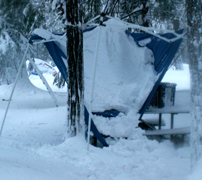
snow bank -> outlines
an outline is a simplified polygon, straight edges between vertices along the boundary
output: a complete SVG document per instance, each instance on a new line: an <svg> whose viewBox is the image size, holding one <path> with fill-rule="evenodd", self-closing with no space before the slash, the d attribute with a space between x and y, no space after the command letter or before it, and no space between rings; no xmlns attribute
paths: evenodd
<svg viewBox="0 0 202 180"><path fill-rule="evenodd" d="M200 161L199 159L199 161L195 166L192 171L191 175L189 176L188 180L201 180L202 178L202 170L201 172L202 166L202 157Z"/></svg>
<svg viewBox="0 0 202 180"><path fill-rule="evenodd" d="M133 179L144 180L158 180L162 179L173 180L185 180L188 172L189 172L189 166L183 166L189 163L189 155L187 158L187 153L189 152L189 148L185 148L176 150L171 142L167 141L160 143L156 141L151 141L141 135L142 131L138 129L134 133L134 137L127 139L122 139L114 141L114 144L106 148L102 149L91 146L89 151L86 150L86 144L85 144L82 136L72 137L74 138L68 138L61 144L56 146L52 146L46 145L39 149L38 148L37 154L47 157L49 159L61 160L75 165L78 170L82 167L86 167L87 171L86 170L87 177L82 173L80 179L99 180L107 179L112 180L123 180L121 179L129 180Z"/></svg>

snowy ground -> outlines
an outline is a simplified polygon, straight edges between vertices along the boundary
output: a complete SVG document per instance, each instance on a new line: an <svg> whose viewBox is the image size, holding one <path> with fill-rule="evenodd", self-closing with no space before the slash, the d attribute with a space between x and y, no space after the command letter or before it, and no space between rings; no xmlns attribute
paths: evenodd
<svg viewBox="0 0 202 180"><path fill-rule="evenodd" d="M61 89L58 91L57 87L53 87L51 75L45 73L45 76L54 90L59 102L59 107L55 107L54 103L48 93L43 90L43 85L37 76L30 76L31 80L38 88L34 87L31 83L23 81L19 81L16 88L7 117L0 141L0 180L57 180L55 179L63 180L127 180L172 180L201 179L200 167L199 165L192 176L190 176L190 157L189 136L185 137L185 143L175 144L168 140L159 143L155 140L149 140L141 134L144 132L138 128L134 128L128 139L121 139L113 141L109 147L103 149L90 146L90 150L87 152L87 146L83 133L73 138L67 137L66 132L66 89ZM186 99L187 93L189 89L189 78L184 78L190 76L186 65L184 71L178 71L170 70L164 80L168 82L173 78L178 85L176 94L179 101ZM187 114L176 116L175 127L180 127L190 125L190 116ZM8 99L13 85L4 85L0 87L0 99ZM4 119L3 118L8 101L1 101L0 106L0 119ZM182 84L181 78L186 79ZM166 115L165 119L170 118Z"/></svg>

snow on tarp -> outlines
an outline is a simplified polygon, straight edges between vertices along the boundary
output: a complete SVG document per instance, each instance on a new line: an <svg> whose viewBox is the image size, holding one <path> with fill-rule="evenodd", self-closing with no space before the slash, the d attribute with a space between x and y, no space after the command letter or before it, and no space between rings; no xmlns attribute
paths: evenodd
<svg viewBox="0 0 202 180"><path fill-rule="evenodd" d="M145 99L151 90L156 80L156 73L153 66L154 59L151 50L145 47L140 49L132 37L127 35L124 28L118 28L108 25L105 27L101 27L101 39L99 47L97 68L93 103L93 111L103 111L107 109L117 109L126 112L132 107L138 111L142 104L144 103ZM98 31L98 27L92 30L84 33L84 63L85 85L85 102L90 102L92 87L95 57ZM51 43L49 52L53 54L50 56L58 58L61 52L57 53L52 51L52 46L54 49L57 43L61 42L61 36L51 35L52 34L44 35L46 34L45 30L38 29L33 32L31 39L34 40L38 38L49 40L50 39L56 39L58 40ZM63 66L61 73L65 76L66 68ZM63 38L62 43L65 48L66 40L67 39ZM49 47L50 42L48 42L44 44ZM63 60L60 56L59 60L64 64Z"/></svg>
<svg viewBox="0 0 202 180"><path fill-rule="evenodd" d="M101 32L99 46L97 66L95 81L94 97L93 102L93 111L103 111L109 109L117 109L126 112L132 107L138 111L145 99L145 98L151 90L156 79L156 74L154 70L153 65L151 64L154 60L152 57L152 52L147 48L142 48L138 47L132 37L126 35L125 29L121 28L117 28L112 26L108 26L104 27L101 26ZM84 58L85 88L85 100L90 103L91 95L94 67L95 55L98 31L98 28L94 29L94 30L84 34Z"/></svg>

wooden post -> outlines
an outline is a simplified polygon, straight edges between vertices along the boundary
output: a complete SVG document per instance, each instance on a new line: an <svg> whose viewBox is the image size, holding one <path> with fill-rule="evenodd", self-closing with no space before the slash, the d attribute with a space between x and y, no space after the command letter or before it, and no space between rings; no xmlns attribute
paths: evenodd
<svg viewBox="0 0 202 180"><path fill-rule="evenodd" d="M171 113L171 127L169 128L173 129L174 125L174 113Z"/></svg>
<svg viewBox="0 0 202 180"><path fill-rule="evenodd" d="M159 113L159 131L161 129L162 119L162 113Z"/></svg>

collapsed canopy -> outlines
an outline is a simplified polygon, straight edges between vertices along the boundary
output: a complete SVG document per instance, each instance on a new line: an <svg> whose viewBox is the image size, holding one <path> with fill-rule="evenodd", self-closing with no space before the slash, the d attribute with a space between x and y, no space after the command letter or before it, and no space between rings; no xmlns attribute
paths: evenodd
<svg viewBox="0 0 202 180"><path fill-rule="evenodd" d="M155 82L150 83L151 88L150 88L148 93L143 97L144 101L140 103L139 110L140 116L140 120L144 113L154 94L156 90L172 61L182 41L182 38L177 40L173 42L167 42L160 38L150 34L146 33L131 33L123 29L119 30L110 29L106 27L102 27L101 42L99 53L102 54L108 54L110 60L106 60L108 57L100 59L100 68L107 68L111 70L113 68L120 68L115 71L114 75L120 77L121 77L124 82L124 78L129 78L127 88L124 88L126 92L131 85L130 83L135 81L142 82L141 75L138 79L134 77L136 69L140 69L140 73L145 74L147 70L143 69L146 68L154 69L156 73L154 73L155 78ZM40 41L44 43L53 59L56 65L60 71L64 79L67 80L67 65L66 61L67 57L66 50L66 37L62 34L57 34L51 33L45 30L37 29L33 33L29 41L33 42ZM92 28L83 32L90 32L84 36L87 40L83 50L88 52L86 54L84 53L84 58L86 58L84 70L89 69L94 66L93 62L95 55L91 48L95 48L94 40L96 43L95 37L97 34L96 28ZM133 61L133 56L136 52L141 54L142 49L146 48L152 51L153 60L142 62L144 65L148 63L150 64L147 66L143 66L140 64L136 65L135 63L138 63L137 58L141 59L141 55L136 55L136 59ZM106 81L110 81L110 76L113 76L111 72L108 71L107 73L103 72L100 75L97 79L97 81L101 81L101 84L100 89ZM160 34L160 36L170 39L175 38L177 35L170 33ZM106 146L106 143L100 136L96 129L97 138ZM144 89L146 86L146 84L137 83L138 89ZM106 95L101 91L101 99L107 99L110 97L103 97ZM114 89L116 92L120 86L118 85L122 83L117 81L117 85ZM92 78L90 73L86 80L87 81ZM120 59L120 63L115 61L117 57ZM146 58L151 59L150 55L146 54ZM121 71L125 66L125 72ZM116 79L111 78L112 83ZM107 91L114 88L109 87ZM134 62L127 62L128 59ZM139 96L135 93L133 93L134 96ZM120 43L122 47L120 49L119 45ZM125 73L125 75L119 76L119 75ZM181 34L182 30L177 33ZM139 49L135 50L138 45ZM105 76L105 80L101 78ZM116 99L113 95L112 99ZM87 94L91 94L87 91L86 89ZM110 106L109 106L109 108L115 108ZM130 69L131 73L127 70ZM114 54L118 52L118 55ZM116 64L113 67L112 64ZM141 68L138 66L141 65Z"/></svg>
<svg viewBox="0 0 202 180"><path fill-rule="evenodd" d="M139 47L146 47L150 49L153 53L154 58L154 62L150 62L153 64L155 70L159 75L154 86L151 91L146 100L140 109L139 112L142 116L144 113L156 90L166 72L172 61L181 43L182 39L182 38L170 43L153 35L146 33L130 33L129 31L125 31L125 32L128 36L132 37ZM44 39L44 43L53 59L56 65L60 71L65 80L67 79L67 63L63 60L67 58L66 51L66 37L63 37L63 34L57 34L51 33L45 30L40 29L36 29L33 33L30 39L30 41L34 42L35 41L43 41ZM159 35L168 39L172 39L176 37L174 34L170 33L165 33L167 34L161 34ZM95 28L90 28L92 29L85 30L84 32L92 31ZM183 31L176 32L180 34L183 33L181 32Z"/></svg>

